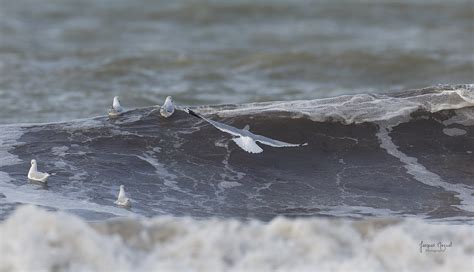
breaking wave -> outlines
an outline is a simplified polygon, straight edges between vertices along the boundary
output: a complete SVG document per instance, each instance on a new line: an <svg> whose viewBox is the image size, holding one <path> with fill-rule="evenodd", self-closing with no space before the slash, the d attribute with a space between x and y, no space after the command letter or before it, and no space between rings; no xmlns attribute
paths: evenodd
<svg viewBox="0 0 474 272"><path fill-rule="evenodd" d="M276 218L269 222L225 220L214 219L198 220L187 218L160 217L146 220L121 219L89 224L74 216L62 213L51 213L29 206L20 209L0 226L0 252L2 256L0 271L187 271L191 270L202 271L416 271L424 270L435 271L471 271L474 248L472 244L473 229L469 226L434 225L415 220L366 220L358 221L319 219L294 219Z"/></svg>
<svg viewBox="0 0 474 272"><path fill-rule="evenodd" d="M397 216L422 218L437 221L472 222L474 217L474 155L474 93L472 84L434 87L385 95L356 95L306 101L276 102L196 107L195 111L213 120L239 128L249 125L251 132L291 143L308 142L307 146L287 148L262 146L264 153L248 154L233 143L231 136L221 132L205 122L178 110L171 118L161 118L155 107L128 110L118 118L110 119L104 116L67 122L40 124L22 124L1 126L0 165L0 217L5 218L18 206L25 203L43 206L52 210L65 210L93 221L119 216L137 215L150 217L160 215L190 216L198 218L254 218L267 221L281 215L290 217L315 216L348 217L352 218ZM47 186L41 187L26 180L26 173L32 158L37 159L40 169L55 173ZM113 205L120 184L125 186L134 203L129 211Z"/></svg>

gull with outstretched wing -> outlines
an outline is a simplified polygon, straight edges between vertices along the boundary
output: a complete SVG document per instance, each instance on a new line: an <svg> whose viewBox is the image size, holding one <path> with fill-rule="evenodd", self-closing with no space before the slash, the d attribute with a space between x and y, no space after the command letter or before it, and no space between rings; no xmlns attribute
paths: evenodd
<svg viewBox="0 0 474 272"><path fill-rule="evenodd" d="M249 131L249 126L247 125L242 129L240 129L215 121L206 118L202 116L187 108L183 110L190 114L207 122L216 128L221 131L236 136L232 140L241 148L247 152L252 153L260 153L264 150L256 143L258 142L262 144L267 145L274 147L298 147L307 145L307 143L299 144L294 144L272 139L264 136L254 134Z"/></svg>

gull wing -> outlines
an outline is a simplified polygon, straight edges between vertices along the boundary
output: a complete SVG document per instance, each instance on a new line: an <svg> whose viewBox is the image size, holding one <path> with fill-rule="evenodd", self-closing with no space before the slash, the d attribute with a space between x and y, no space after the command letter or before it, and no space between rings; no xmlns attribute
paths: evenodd
<svg viewBox="0 0 474 272"><path fill-rule="evenodd" d="M120 104L118 105L113 105L108 111L108 116L111 117L116 117L120 115L125 112L125 110Z"/></svg>
<svg viewBox="0 0 474 272"><path fill-rule="evenodd" d="M48 173L38 172L34 172L29 175L29 179L40 181L44 181L46 179L50 176Z"/></svg>
<svg viewBox="0 0 474 272"><path fill-rule="evenodd" d="M124 191L120 191L118 196L118 200L123 200L127 198L125 192Z"/></svg>
<svg viewBox="0 0 474 272"><path fill-rule="evenodd" d="M174 107L172 103L164 103L166 104L162 105L160 109L165 111L171 114L172 113L174 112Z"/></svg>
<svg viewBox="0 0 474 272"><path fill-rule="evenodd" d="M212 125L216 128L222 131L231 134L240 138L233 139L235 143L248 152L253 153L259 153L263 151L256 143L257 142L274 147L298 147L307 145L307 143L299 144L294 144L276 140L263 136L254 134L249 131L248 132L249 126L245 126L243 130L238 129L234 127L205 118L199 115L193 111L189 109L184 109L184 111L196 117L204 120ZM253 151L259 151L257 152L251 152Z"/></svg>
<svg viewBox="0 0 474 272"><path fill-rule="evenodd" d="M258 135L252 133L252 136L251 136L254 140L256 142L260 142L260 143L274 147L297 147L307 145L307 143L301 144L294 144L281 141L272 139L264 136Z"/></svg>
<svg viewBox="0 0 474 272"><path fill-rule="evenodd" d="M205 118L199 115L193 111L189 109L185 109L185 113L186 112L198 118L202 119L210 124L219 130L226 133L231 134L231 135L240 137L243 136L241 130L231 126L215 121Z"/></svg>
<svg viewBox="0 0 474 272"><path fill-rule="evenodd" d="M263 152L263 149L259 146L256 143L252 138L245 136L241 137L231 139L241 148L246 151L250 153L259 153Z"/></svg>

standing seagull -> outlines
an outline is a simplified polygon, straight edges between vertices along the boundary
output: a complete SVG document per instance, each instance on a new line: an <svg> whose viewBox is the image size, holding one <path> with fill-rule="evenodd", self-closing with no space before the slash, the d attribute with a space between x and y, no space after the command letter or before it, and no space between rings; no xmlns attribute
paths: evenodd
<svg viewBox="0 0 474 272"><path fill-rule="evenodd" d="M37 169L37 163L35 159L32 159L31 161L31 165L30 169L28 173L28 179L33 180L31 181L36 181L44 183L46 183L48 178L51 175L47 173L39 172Z"/></svg>
<svg viewBox="0 0 474 272"><path fill-rule="evenodd" d="M263 136L254 134L249 131L249 126L247 125L242 129L240 129L221 123L205 118L199 115L193 111L189 109L184 109L184 111L198 118L202 119L221 131L228 133L236 137L231 139L241 148L247 152L252 153L260 153L264 150L256 143L258 142L262 144L267 145L274 147L298 147L307 145L307 143L299 144L293 144L281 141L276 140Z"/></svg>
<svg viewBox="0 0 474 272"><path fill-rule="evenodd" d="M113 100L113 104L111 109L109 110L108 115L111 117L115 117L119 115L124 112L124 108L121 106L120 101L118 96L115 96Z"/></svg>
<svg viewBox="0 0 474 272"><path fill-rule="evenodd" d="M175 108L173 102L173 100L171 96L168 96L165 101L165 102L162 107L161 105L160 112L161 116L165 117L166 118L170 117L174 112Z"/></svg>
<svg viewBox="0 0 474 272"><path fill-rule="evenodd" d="M131 202L129 198L127 198L125 193L124 186L125 185L120 185L120 191L117 199L114 203L119 206L123 207L127 207L127 208L131 206Z"/></svg>

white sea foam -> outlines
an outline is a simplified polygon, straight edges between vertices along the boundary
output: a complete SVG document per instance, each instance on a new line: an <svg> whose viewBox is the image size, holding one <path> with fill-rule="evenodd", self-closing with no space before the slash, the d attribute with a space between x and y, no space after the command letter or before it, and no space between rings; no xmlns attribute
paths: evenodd
<svg viewBox="0 0 474 272"><path fill-rule="evenodd" d="M456 109L456 114L450 118L442 122L445 126L448 126L454 124L460 124L466 126L473 126L474 124L474 108L469 108L471 109L457 110Z"/></svg>
<svg viewBox="0 0 474 272"><path fill-rule="evenodd" d="M472 265L474 228L470 226L438 225L428 224L418 220L384 220L354 221L334 219L293 219L277 218L268 223L250 221L245 223L233 220L196 220L188 218L159 217L142 221L126 219L114 220L91 225L74 216L62 213L47 212L32 206L22 207L0 226L0 257L0 271L288 271L470 271ZM434 249L438 249L438 242L447 245L443 252L429 252L421 245L434 244Z"/></svg>
<svg viewBox="0 0 474 272"><path fill-rule="evenodd" d="M67 153L66 153L69 149L69 147L65 146L56 146L51 148L51 153L56 156L61 157L65 157Z"/></svg>
<svg viewBox="0 0 474 272"><path fill-rule="evenodd" d="M177 191L183 191L178 185L176 181L177 176L174 174L168 171L166 167L155 158L154 159L153 154L152 152L148 152L141 156L136 155L136 157L148 163L156 169L156 174L164 178L164 185L169 187Z"/></svg>
<svg viewBox="0 0 474 272"><path fill-rule="evenodd" d="M466 134L467 132L466 130L457 128L445 128L444 130L443 128L443 133L449 136L461 136Z"/></svg>
<svg viewBox="0 0 474 272"><path fill-rule="evenodd" d="M112 206L108 207L93 203L83 199L70 199L48 190L37 190L37 188L28 184L18 186L12 183L12 179L6 172L0 172L0 191L4 196L3 201L10 203L19 203L39 205L62 210L87 210L95 212L107 213L119 216L136 216L135 214ZM24 134L20 126L11 126L7 125L2 127L2 132L0 135L0 166L5 166L18 164L23 162L17 156L8 152L15 146L22 144L17 140ZM64 147L59 147L52 150L59 156L66 151ZM27 177L25 171L25 183Z"/></svg>
<svg viewBox="0 0 474 272"><path fill-rule="evenodd" d="M21 161L18 156L14 155L9 152L13 146L22 144L17 141L23 134L21 128L16 126L7 126L1 126L2 132L0 135L0 167L5 166L21 163ZM12 179L8 173L0 171L0 192L3 192L5 186L9 186Z"/></svg>
<svg viewBox="0 0 474 272"><path fill-rule="evenodd" d="M239 186L243 185L242 184L238 182L224 181L223 181L218 184L218 187L224 190L225 189L231 188Z"/></svg>
<svg viewBox="0 0 474 272"><path fill-rule="evenodd" d="M457 198L461 201L461 205L458 205L458 207L465 210L474 212L474 188L464 184L455 184L446 182L438 175L430 171L425 167L419 163L417 158L411 157L400 151L398 147L392 140L389 134L390 128L380 126L378 133L376 135L380 142L380 147L386 150L387 153L399 159L401 163L403 163L406 170L414 179L426 185L436 187L440 187L447 191L457 192Z"/></svg>
<svg viewBox="0 0 474 272"><path fill-rule="evenodd" d="M10 149L17 145L22 144L17 140L24 134L21 128L17 126L10 126L1 126L2 132L0 135L0 166L4 166L13 165L22 162L16 155L9 153ZM0 182L2 181L0 178Z"/></svg>
<svg viewBox="0 0 474 272"><path fill-rule="evenodd" d="M455 192L457 197L461 202L460 208L469 211L474 211L474 187L462 184L455 184L446 182L438 175L428 170L426 167L419 163L417 158L409 156L400 151L398 147L394 144L390 135L390 131L399 124L410 119L410 113L420 109L432 112L437 112L442 110L451 109L456 110L456 115L442 122L445 126L453 124L460 124L468 126L473 125L472 120L473 109L466 109L459 111L458 109L474 106L474 91L471 85L465 85L464 88L460 88L456 90L444 91L405 98L397 103L401 111L407 111L402 114L397 114L377 120L373 120L379 125L379 130L376 135L380 142L380 147L386 150L387 153L399 159L403 164L408 173L416 180L422 183L430 186L443 188L445 190ZM466 131L458 128L446 128L442 130L446 135L453 136L465 135ZM415 107L407 106L413 103ZM388 107L390 109L394 108L393 105Z"/></svg>
<svg viewBox="0 0 474 272"><path fill-rule="evenodd" d="M463 85L454 90L446 90L434 92L422 93L417 95L404 97L402 96L396 97L385 95L371 95L367 94L347 95L331 98L311 100L288 101L282 102L274 102L252 103L240 105L236 108L228 108L228 106L216 107L203 107L199 108L199 112L204 113L215 113L222 117L232 117L240 115L251 115L266 112L287 112L295 115L295 117L304 116L314 121L323 122L329 120L335 120L343 123L350 124L354 123L390 121L391 124L403 122L410 118L410 114L418 110L424 110L430 112L436 112L448 109L457 109L474 106L474 90L471 85Z"/></svg>
<svg viewBox="0 0 474 272"><path fill-rule="evenodd" d="M5 196L5 201L12 203L18 203L38 205L52 208L60 210L79 210L110 214L116 216L138 216L137 214L112 206L106 206L97 204L84 199L70 198L48 190L39 190L34 186L27 184L19 186L9 183L1 185L1 191Z"/></svg>

